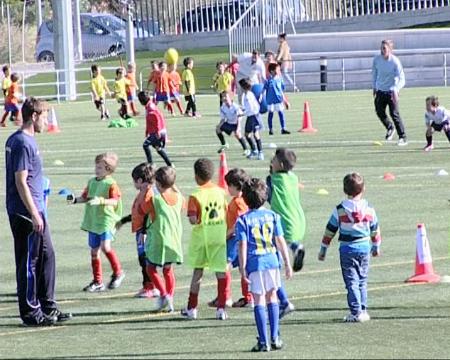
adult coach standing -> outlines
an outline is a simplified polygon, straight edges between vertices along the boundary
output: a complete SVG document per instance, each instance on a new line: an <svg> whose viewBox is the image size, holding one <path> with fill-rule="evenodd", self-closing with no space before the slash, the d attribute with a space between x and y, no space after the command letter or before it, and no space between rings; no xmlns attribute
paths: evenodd
<svg viewBox="0 0 450 360"><path fill-rule="evenodd" d="M34 135L43 131L47 124L48 107L45 102L32 98L27 98L22 107L23 126L8 138L5 148L6 164L6 206L14 242L17 288L20 315L24 326L47 326L70 319L72 315L58 310L54 296L55 282L55 256L48 224L44 212L44 197L42 173L42 164L37 144Z"/></svg>
<svg viewBox="0 0 450 360"><path fill-rule="evenodd" d="M389 142L393 137L396 130L399 136L398 145L403 146L407 145L407 139L403 123L399 113L399 90L405 86L405 78L402 65L399 59L393 53L393 44L392 40L383 40L381 43L381 54L374 57L372 69L372 80L375 109L378 117L387 130L385 138ZM390 121L386 113L387 105L389 108L389 112L393 122Z"/></svg>

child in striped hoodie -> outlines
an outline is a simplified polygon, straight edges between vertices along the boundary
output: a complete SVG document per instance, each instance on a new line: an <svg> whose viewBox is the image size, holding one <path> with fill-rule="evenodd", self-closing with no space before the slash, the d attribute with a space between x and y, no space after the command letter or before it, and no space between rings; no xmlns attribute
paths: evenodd
<svg viewBox="0 0 450 360"><path fill-rule="evenodd" d="M334 210L327 224L318 257L321 262L325 260L327 249L338 230L340 246L339 246L341 270L347 291L347 299L350 312L344 319L345 322L363 322L371 319L367 311L367 282L369 267L370 254L375 257L380 254L381 235L376 214L374 208L368 204L367 200L362 198L365 188L363 177L357 173L352 173L345 176L343 181L344 193L348 196Z"/></svg>

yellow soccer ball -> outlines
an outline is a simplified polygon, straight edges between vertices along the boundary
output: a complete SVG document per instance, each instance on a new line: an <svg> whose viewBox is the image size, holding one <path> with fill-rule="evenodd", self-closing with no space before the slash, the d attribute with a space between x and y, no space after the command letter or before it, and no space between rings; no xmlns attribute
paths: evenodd
<svg viewBox="0 0 450 360"><path fill-rule="evenodd" d="M167 49L164 55L164 58L167 63L168 64L170 65L177 64L179 56L177 50L173 48L168 48L170 49Z"/></svg>

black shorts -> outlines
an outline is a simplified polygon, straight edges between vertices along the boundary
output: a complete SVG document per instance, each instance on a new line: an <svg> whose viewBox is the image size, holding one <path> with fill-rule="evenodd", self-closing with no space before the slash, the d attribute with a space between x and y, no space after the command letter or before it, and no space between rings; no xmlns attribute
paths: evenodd
<svg viewBox="0 0 450 360"><path fill-rule="evenodd" d="M103 105L105 104L105 99L100 97L99 100L94 100L94 103L97 109L98 109Z"/></svg>
<svg viewBox="0 0 450 360"><path fill-rule="evenodd" d="M247 117L245 127L245 133L252 133L259 130L260 128L260 124L255 114L251 116Z"/></svg>
<svg viewBox="0 0 450 360"><path fill-rule="evenodd" d="M441 131L444 127L449 126L449 122L450 121L447 120L443 121L443 122L439 124L433 123L431 125L432 128L437 131Z"/></svg>
<svg viewBox="0 0 450 360"><path fill-rule="evenodd" d="M237 124L230 124L225 122L225 123L222 124L220 128L221 131L227 133L225 134L230 135L234 132L236 132L237 128Z"/></svg>

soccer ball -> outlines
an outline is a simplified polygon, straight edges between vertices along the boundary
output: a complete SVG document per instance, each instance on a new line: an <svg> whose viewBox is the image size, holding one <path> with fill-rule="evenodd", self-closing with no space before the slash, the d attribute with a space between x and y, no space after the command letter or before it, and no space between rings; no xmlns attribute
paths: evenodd
<svg viewBox="0 0 450 360"><path fill-rule="evenodd" d="M179 56L177 50L173 48L168 48L170 49L167 49L164 55L164 58L168 65L172 65L177 63L178 61Z"/></svg>

